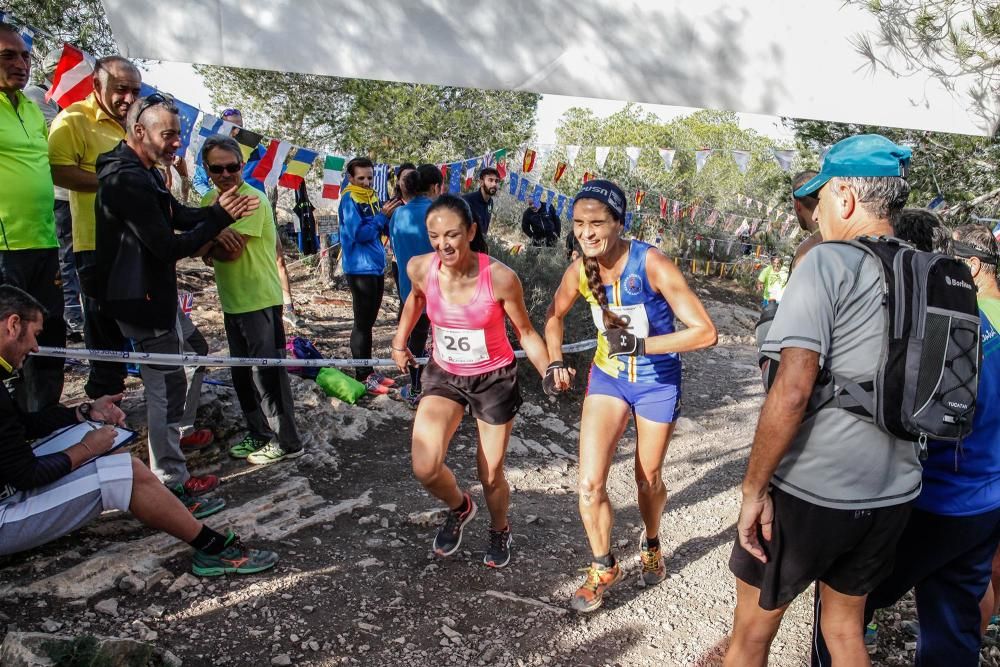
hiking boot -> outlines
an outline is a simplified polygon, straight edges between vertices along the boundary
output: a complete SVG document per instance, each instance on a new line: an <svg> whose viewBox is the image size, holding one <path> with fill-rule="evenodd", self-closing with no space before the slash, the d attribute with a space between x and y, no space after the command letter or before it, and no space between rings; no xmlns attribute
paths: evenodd
<svg viewBox="0 0 1000 667"><path fill-rule="evenodd" d="M230 532L227 537L226 545L222 552L216 555L211 555L201 551L195 551L192 563L192 573L198 576L205 577L220 576L226 574L254 574L272 568L277 562L279 557L275 552L248 548L244 545L238 536Z"/></svg>
<svg viewBox="0 0 1000 667"><path fill-rule="evenodd" d="M225 500L218 498L196 498L186 493L183 486L179 484L171 489L174 494L196 519L202 519L212 515L222 510L225 506Z"/></svg>
<svg viewBox="0 0 1000 667"><path fill-rule="evenodd" d="M372 373L365 379L364 384L369 395L384 395L389 393L389 389L381 383L381 376L375 373Z"/></svg>
<svg viewBox="0 0 1000 667"><path fill-rule="evenodd" d="M214 490L219 486L220 482L219 478L215 475L210 474L201 476L191 476L183 485L185 492L190 495L195 496L199 496Z"/></svg>
<svg viewBox="0 0 1000 667"><path fill-rule="evenodd" d="M483 561L485 565L495 568L502 568L509 564L511 556L510 548L512 541L512 532L509 524L503 531L489 530L489 546Z"/></svg>
<svg viewBox="0 0 1000 667"><path fill-rule="evenodd" d="M298 450L285 450L276 442L272 441L262 448L246 457L248 462L255 465L265 465L279 462L284 460L298 458L304 454L304 449L300 447Z"/></svg>
<svg viewBox="0 0 1000 667"><path fill-rule="evenodd" d="M607 568L594 565L584 569L587 573L585 581L576 592L571 600L570 607L577 611L585 613L594 611L602 605L605 593L623 577L619 562L612 566Z"/></svg>
<svg viewBox="0 0 1000 667"><path fill-rule="evenodd" d="M467 508L464 512L448 511L446 521L439 529L433 543L433 549L436 555L443 557L450 556L460 547L464 528L475 516L477 511L477 506L468 493L463 493Z"/></svg>
<svg viewBox="0 0 1000 667"><path fill-rule="evenodd" d="M405 385L400 391L400 396L411 408L416 409L422 395L422 392L414 392L412 389L412 385Z"/></svg>
<svg viewBox="0 0 1000 667"><path fill-rule="evenodd" d="M260 439L248 433L238 444L229 449L229 455L235 458L246 458L250 455L268 444L269 440L265 439Z"/></svg>
<svg viewBox="0 0 1000 667"><path fill-rule="evenodd" d="M666 572L664 560L660 547L649 548L645 539L643 539L640 552L641 570L641 577L645 586L653 586L658 584L666 578Z"/></svg>
<svg viewBox="0 0 1000 667"><path fill-rule="evenodd" d="M180 438L180 446L182 451L187 452L202 450L210 445L214 442L214 434L210 429L202 428L193 431L187 435Z"/></svg>

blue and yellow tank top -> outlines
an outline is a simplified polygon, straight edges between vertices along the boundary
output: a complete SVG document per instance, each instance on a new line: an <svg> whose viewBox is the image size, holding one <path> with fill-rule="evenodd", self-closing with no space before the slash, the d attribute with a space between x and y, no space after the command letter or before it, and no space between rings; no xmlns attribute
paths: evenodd
<svg viewBox="0 0 1000 667"><path fill-rule="evenodd" d="M604 285L610 310L626 318L630 323L629 330L637 336L645 338L675 332L674 314L666 299L650 285L646 272L646 252L653 246L636 240L632 240L627 261L619 279L613 285ZM593 320L599 332L594 362L597 367L612 377L630 382L669 384L678 384L681 378L681 363L678 353L610 358L608 340L602 335L605 330L602 312L597 300L590 288L585 269L581 261L579 280L579 292L591 306Z"/></svg>

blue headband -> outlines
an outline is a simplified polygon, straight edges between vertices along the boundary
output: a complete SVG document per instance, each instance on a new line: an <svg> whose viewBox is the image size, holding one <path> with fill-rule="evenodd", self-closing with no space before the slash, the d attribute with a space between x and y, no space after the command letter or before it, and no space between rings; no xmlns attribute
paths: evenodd
<svg viewBox="0 0 1000 667"><path fill-rule="evenodd" d="M614 213L617 219L624 222L626 215L626 200L623 190L613 182L609 180L592 180L585 183L574 199L574 204L581 199L595 199L607 205Z"/></svg>

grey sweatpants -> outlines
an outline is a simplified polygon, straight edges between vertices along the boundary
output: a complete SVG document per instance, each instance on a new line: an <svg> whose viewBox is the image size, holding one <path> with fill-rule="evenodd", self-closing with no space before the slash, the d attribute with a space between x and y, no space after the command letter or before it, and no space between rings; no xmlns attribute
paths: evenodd
<svg viewBox="0 0 1000 667"><path fill-rule="evenodd" d="M47 485L27 491L20 491L0 503L0 555L16 553L50 542L79 528L93 520L105 510L115 509L127 511L130 505L133 481L131 455L124 453L101 457L81 466L67 475Z"/></svg>
<svg viewBox="0 0 1000 667"><path fill-rule="evenodd" d="M147 413L150 468L165 485L172 487L185 482L190 478L185 457L180 448L181 429L186 420L193 423L200 399L203 372L201 368L147 364L140 364L140 374L144 385ZM187 339L201 337L191 320L178 312L175 328L170 330L142 328L119 320L118 324L124 336L132 339L135 351L151 353L183 354Z"/></svg>

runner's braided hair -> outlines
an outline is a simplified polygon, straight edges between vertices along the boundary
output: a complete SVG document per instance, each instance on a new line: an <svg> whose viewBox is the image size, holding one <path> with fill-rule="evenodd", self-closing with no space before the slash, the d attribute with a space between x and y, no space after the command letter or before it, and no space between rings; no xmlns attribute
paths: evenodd
<svg viewBox="0 0 1000 667"><path fill-rule="evenodd" d="M602 316L605 329L620 328L627 328L627 322L621 317L610 310L605 289L601 279L598 258L584 256L582 260L589 287L602 311ZM616 222L623 225L623 222L612 208L602 203Z"/></svg>

